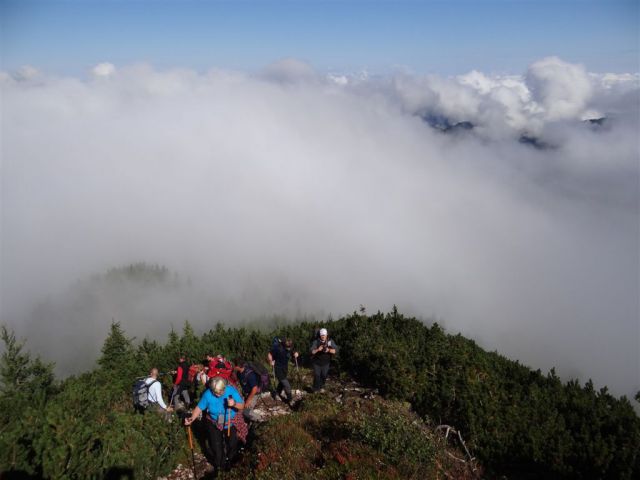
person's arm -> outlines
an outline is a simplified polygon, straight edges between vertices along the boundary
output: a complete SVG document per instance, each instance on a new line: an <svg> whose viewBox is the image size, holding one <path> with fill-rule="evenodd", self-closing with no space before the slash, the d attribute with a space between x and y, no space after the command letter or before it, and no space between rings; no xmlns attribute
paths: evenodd
<svg viewBox="0 0 640 480"><path fill-rule="evenodd" d="M172 409L166 405L163 398L162 393L161 385L159 381L155 381L151 386L150 389L155 397L157 404L162 408L168 411L171 411Z"/></svg>
<svg viewBox="0 0 640 480"><path fill-rule="evenodd" d="M178 385L181 383L183 374L183 370L181 366L179 366L177 370L176 379L175 377L174 385Z"/></svg>
<svg viewBox="0 0 640 480"><path fill-rule="evenodd" d="M274 361L272 353L270 350L267 356L268 361L270 365L274 365L275 363L275 359Z"/></svg>
<svg viewBox="0 0 640 480"><path fill-rule="evenodd" d="M251 390L245 402L247 404L251 404L251 402L256 394L258 393L258 386L254 386Z"/></svg>
<svg viewBox="0 0 640 480"><path fill-rule="evenodd" d="M227 398L227 405L229 408L233 408L238 411L243 410L245 405L240 394L236 391L231 394L231 398Z"/></svg>
<svg viewBox="0 0 640 480"><path fill-rule="evenodd" d="M311 355L314 355L322 350L322 345L318 340L314 340L311 347L311 352L310 350Z"/></svg>
<svg viewBox="0 0 640 480"><path fill-rule="evenodd" d="M202 410L197 406L193 409L191 417L185 419L185 425L189 425L199 417L202 412Z"/></svg>
<svg viewBox="0 0 640 480"><path fill-rule="evenodd" d="M330 340L330 345L331 345L328 349L328 353L333 355L337 353L339 349L338 345L332 340Z"/></svg>

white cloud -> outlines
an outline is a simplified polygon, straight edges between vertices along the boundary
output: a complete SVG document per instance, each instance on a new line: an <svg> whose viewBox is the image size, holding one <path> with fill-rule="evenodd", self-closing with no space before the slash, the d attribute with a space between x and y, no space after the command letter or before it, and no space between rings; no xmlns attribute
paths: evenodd
<svg viewBox="0 0 640 480"><path fill-rule="evenodd" d="M16 78L22 80L30 80L40 75L39 70L34 67L26 65L17 70L16 74Z"/></svg>
<svg viewBox="0 0 640 480"><path fill-rule="evenodd" d="M584 86L583 69L552 59L535 63L526 76L490 76L477 72L457 78L398 75L391 78L348 76L346 84L326 78L298 61L281 62L257 76L217 70L202 74L187 70L158 71L147 65L120 67L108 80L40 77L37 84L1 77L3 133L2 234L2 316L24 330L39 332L32 340L41 352L72 331L94 350L114 314L133 336L162 334L170 322L180 323L187 317L203 328L212 322L273 313L349 312L359 304L386 310L395 303L408 312L442 317L449 328L478 338L482 344L541 368L557 365L562 374L590 376L622 393L640 386L628 379L638 379L638 154L637 77L604 80L606 88L587 74L589 88L568 89L571 82ZM140 260L162 263L192 279L193 291L117 302L109 295L97 295L90 308L73 305L65 291L75 280L116 265ZM474 129L448 135L433 129L418 116L429 114L474 123ZM578 121L588 109L613 114L609 125L598 128ZM537 149L517 141L524 131L534 132L554 148ZM49 296L48 307L34 313L32 306Z"/></svg>
<svg viewBox="0 0 640 480"><path fill-rule="evenodd" d="M108 77L114 74L116 70L115 66L113 64L105 62L106 63L101 63L96 65L92 70L93 75L97 77Z"/></svg>
<svg viewBox="0 0 640 480"><path fill-rule="evenodd" d="M589 77L583 66L567 63L556 57L548 57L534 63L529 67L526 77L526 81L534 100L544 107L546 119L553 120L579 118L592 94L592 85Z"/></svg>
<svg viewBox="0 0 640 480"><path fill-rule="evenodd" d="M269 65L261 72L261 76L269 80L285 84L293 84L303 82L314 82L320 80L314 69L309 65L303 62L293 58L284 58Z"/></svg>

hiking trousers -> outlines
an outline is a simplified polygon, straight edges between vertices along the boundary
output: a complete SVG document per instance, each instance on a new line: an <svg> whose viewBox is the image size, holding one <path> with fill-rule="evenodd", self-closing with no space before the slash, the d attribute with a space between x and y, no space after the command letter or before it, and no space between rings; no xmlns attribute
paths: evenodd
<svg viewBox="0 0 640 480"><path fill-rule="evenodd" d="M235 425L231 427L230 435L228 435L226 428L223 430L218 429L217 425L207 419L207 425L209 437L209 442L213 457L213 466L219 469L223 468L225 464L225 460L231 463L234 461L237 453L238 439Z"/></svg>
<svg viewBox="0 0 640 480"><path fill-rule="evenodd" d="M330 364L328 363L325 365L321 365L313 364L314 374L313 390L316 392L324 387L328 375Z"/></svg>
<svg viewBox="0 0 640 480"><path fill-rule="evenodd" d="M278 382L276 389L277 394L280 395L282 391L284 391L288 402L292 402L292 392L290 383L287 377L287 372L280 368L275 367L275 375Z"/></svg>
<svg viewBox="0 0 640 480"><path fill-rule="evenodd" d="M179 399L179 397L183 397L185 408L189 408L190 404L190 400L189 387L181 385L174 385L173 390L173 403L174 407L178 407L177 402Z"/></svg>

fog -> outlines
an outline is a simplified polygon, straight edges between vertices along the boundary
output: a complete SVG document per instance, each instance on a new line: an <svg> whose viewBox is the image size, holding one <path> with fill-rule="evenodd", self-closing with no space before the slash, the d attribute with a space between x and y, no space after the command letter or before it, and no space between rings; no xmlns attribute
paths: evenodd
<svg viewBox="0 0 640 480"><path fill-rule="evenodd" d="M486 347L545 371L554 366L563 378L577 377L631 396L640 388L639 87L638 74L593 73L550 56L513 75L492 75L474 71L459 77L410 74L324 73L294 59L280 60L258 72L159 70L149 65L97 65L83 79L52 75L30 67L0 74L2 108L1 318L47 359L58 361L61 374L92 367L112 318L119 321L131 336L161 338L188 318L198 330L209 329L215 321L233 322L270 316L341 315L364 305L369 312L398 305L401 311L441 322L451 333L462 332ZM111 281L98 276L109 269L138 261L164 265L172 271L170 282Z"/></svg>

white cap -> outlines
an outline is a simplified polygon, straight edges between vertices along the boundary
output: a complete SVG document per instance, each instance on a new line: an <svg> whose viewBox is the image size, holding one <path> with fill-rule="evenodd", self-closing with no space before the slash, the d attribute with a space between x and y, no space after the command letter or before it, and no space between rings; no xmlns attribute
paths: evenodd
<svg viewBox="0 0 640 480"><path fill-rule="evenodd" d="M319 335L322 336L326 336L328 333L326 328L321 328L319 332Z"/></svg>

